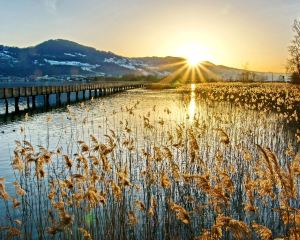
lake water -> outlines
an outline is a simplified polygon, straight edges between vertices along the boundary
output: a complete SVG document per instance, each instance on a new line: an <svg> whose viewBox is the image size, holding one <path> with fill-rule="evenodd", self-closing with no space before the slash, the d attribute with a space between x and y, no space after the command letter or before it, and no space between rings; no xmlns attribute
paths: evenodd
<svg viewBox="0 0 300 240"><path fill-rule="evenodd" d="M242 172L236 175L234 170L230 174L237 187L242 183L243 179L247 174L247 169L255 165L255 160L258 156L257 144L271 149L282 163L288 160L285 152L289 145L293 146L295 151L299 151L299 146L296 141L295 136L296 127L282 122L280 118L274 113L267 114L234 106L229 103L219 103L207 102L191 90L191 93L181 93L174 90L165 90L157 91L138 89L116 94L91 101L85 101L84 106L80 102L67 107L58 108L51 111L30 115L26 121L23 117L12 121L0 121L0 177L6 178L6 188L8 193L13 196L15 176L11 166L13 151L16 146L15 139L21 142L25 139L38 149L38 145L53 151L60 149L62 153L72 156L81 149L76 141L81 140L91 145L90 135L94 135L101 142L107 142L106 134L111 134L110 129L114 130L119 139L117 145L121 144L128 136L124 132L124 128L130 129L130 133L134 141L134 153L123 152L116 153L117 158L124 164L130 162L130 181L136 184L141 184L143 178L142 173L146 166L144 162L137 160L142 154L142 149L166 146L168 132L175 132L179 125L183 124L185 129L189 126L194 126L193 115L200 125L199 132L195 133L199 147L199 160L204 161L208 167L216 161L216 156L221 152L227 164L231 164L234 169ZM178 229L172 229L167 233L172 236L182 233L191 236L197 236L203 229L212 225L214 217L207 214L205 219L195 219L195 223L189 230L178 223L173 223ZM271 228L275 233L281 234L284 230L280 225L281 223L271 211L267 208L261 209L263 213L256 220ZM182 172L199 172L196 167L188 168L186 164L188 152L184 153L173 150L174 157ZM163 215L165 210L162 206L157 217L162 219L160 224L156 225L157 233L150 232L152 237L163 238L167 222ZM242 207L238 201L232 201L231 215L240 220L250 221L250 217L239 211ZM150 234L148 229L146 233L141 229L149 222L141 220L141 224L133 230L124 233L127 237L134 233L137 239L143 238L141 234ZM137 198L147 201L145 191L135 191L127 192L126 202ZM244 160L243 149L247 149L251 155L252 161L246 163L247 168L240 169L241 164ZM220 142L219 132L222 128L229 137L230 143L225 145ZM193 194L193 190L186 190L180 184L177 188L188 192L195 198L203 199L199 194ZM155 129L149 133L145 128L145 117L149 119L149 123ZM0 200L0 220L4 215L5 203ZM177 189L172 195L173 200L179 201L181 194ZM165 196L169 193L158 189L154 189L155 194ZM233 198L245 200L246 196L235 193ZM16 210L11 215L24 219L21 213ZM107 231L104 224L102 233L98 233L100 238ZM168 167L162 165L158 171L167 171ZM116 225L116 233L121 233L122 229ZM144 215L136 214L142 219ZM114 238L113 232L109 236ZM269 218L270 214L275 217Z"/></svg>

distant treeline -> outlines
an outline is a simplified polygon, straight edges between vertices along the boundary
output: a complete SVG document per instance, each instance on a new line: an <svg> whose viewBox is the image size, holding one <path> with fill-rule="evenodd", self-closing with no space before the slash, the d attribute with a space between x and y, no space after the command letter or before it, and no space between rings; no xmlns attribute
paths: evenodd
<svg viewBox="0 0 300 240"><path fill-rule="evenodd" d="M269 82L262 77L257 75L253 72L245 71L240 74L240 79L233 79L215 78L207 76L203 79L196 79L192 80L192 77L188 77L184 76L184 72L175 74L171 72L168 76L150 75L132 75L134 74L119 76L121 77L109 77L105 76L87 77L88 81L115 82L141 82L148 83L147 87L150 88L160 89L165 88L176 88L182 85L194 83L207 83L228 82L251 83L260 82L264 83L265 82ZM278 79L270 82L285 82L284 76L281 80ZM295 81L291 81L292 83Z"/></svg>
<svg viewBox="0 0 300 240"><path fill-rule="evenodd" d="M126 82L130 81L131 82L135 81L136 82L147 82L152 83L159 82L162 78L161 76L149 75L146 76L142 75L123 75L125 76L117 77L108 77L102 76L92 77L88 79L91 81L96 81L111 82L118 81L118 82L122 81Z"/></svg>

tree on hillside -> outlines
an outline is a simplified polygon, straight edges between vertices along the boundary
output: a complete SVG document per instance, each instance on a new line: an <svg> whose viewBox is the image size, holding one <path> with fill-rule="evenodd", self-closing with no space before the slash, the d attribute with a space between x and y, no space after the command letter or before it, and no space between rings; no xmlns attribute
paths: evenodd
<svg viewBox="0 0 300 240"><path fill-rule="evenodd" d="M295 20L293 26L293 30L295 34L290 46L288 48L289 53L290 57L288 60L287 70L292 73L291 78L293 83L300 83L300 22L299 20Z"/></svg>
<svg viewBox="0 0 300 240"><path fill-rule="evenodd" d="M248 82L249 80L249 74L250 76L248 68L248 63L245 63L244 68L243 66L242 79L243 82Z"/></svg>

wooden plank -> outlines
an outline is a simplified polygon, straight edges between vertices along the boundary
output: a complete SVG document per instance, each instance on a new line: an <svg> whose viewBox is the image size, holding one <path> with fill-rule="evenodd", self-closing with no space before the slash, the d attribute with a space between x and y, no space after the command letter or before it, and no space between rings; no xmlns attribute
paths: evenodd
<svg viewBox="0 0 300 240"><path fill-rule="evenodd" d="M48 87L46 87L46 92L47 94L51 94L52 92L52 87L50 86Z"/></svg>
<svg viewBox="0 0 300 240"><path fill-rule="evenodd" d="M36 87L32 87L31 90L31 94L34 96L38 95L38 88Z"/></svg>
<svg viewBox="0 0 300 240"><path fill-rule="evenodd" d="M37 95L42 95L43 93L43 88L41 87L37 87Z"/></svg>
<svg viewBox="0 0 300 240"><path fill-rule="evenodd" d="M26 96L31 96L32 94L32 88L30 87L26 87L26 91L25 89L26 93Z"/></svg>
<svg viewBox="0 0 300 240"><path fill-rule="evenodd" d="M18 88L13 88L13 97L19 97L20 95L20 89Z"/></svg>
<svg viewBox="0 0 300 240"><path fill-rule="evenodd" d="M48 87L43 86L42 89L42 93L43 95L47 94L47 89Z"/></svg>
<svg viewBox="0 0 300 240"><path fill-rule="evenodd" d="M19 90L19 96L24 97L26 96L26 88L24 87L20 87Z"/></svg>
<svg viewBox="0 0 300 240"><path fill-rule="evenodd" d="M12 98L13 96L13 89L11 88L5 88L5 97L8 98Z"/></svg>

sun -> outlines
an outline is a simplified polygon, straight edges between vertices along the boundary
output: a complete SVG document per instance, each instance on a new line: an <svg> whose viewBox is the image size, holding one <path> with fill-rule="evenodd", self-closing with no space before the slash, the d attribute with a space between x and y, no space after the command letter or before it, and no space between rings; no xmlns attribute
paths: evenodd
<svg viewBox="0 0 300 240"><path fill-rule="evenodd" d="M192 54L188 56L186 56L187 63L191 66L193 67L198 65L201 61L201 58L196 54Z"/></svg>
<svg viewBox="0 0 300 240"><path fill-rule="evenodd" d="M199 43L195 42L190 42L183 44L177 51L178 55L181 56L186 59L186 63L191 67L195 67L199 65L201 62L206 61L211 61L212 58L210 54L210 49Z"/></svg>

